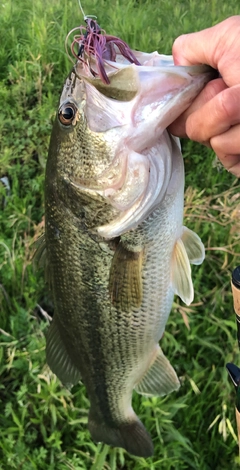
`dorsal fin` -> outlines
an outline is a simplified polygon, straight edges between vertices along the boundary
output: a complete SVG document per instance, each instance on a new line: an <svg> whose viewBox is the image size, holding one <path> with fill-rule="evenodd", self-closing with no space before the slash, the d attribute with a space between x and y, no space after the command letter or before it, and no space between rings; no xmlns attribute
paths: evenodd
<svg viewBox="0 0 240 470"><path fill-rule="evenodd" d="M79 370L76 366L72 361L62 340L59 327L59 322L56 312L51 324L47 333L47 338L46 352L47 362L52 371L53 371L62 382L65 385L69 387L77 383L81 379L81 375Z"/></svg>
<svg viewBox="0 0 240 470"><path fill-rule="evenodd" d="M44 268L44 272L45 280L50 290L52 289L52 283L51 276L50 271L51 273L50 267L48 262L46 246L45 233L43 233L34 244L35 251L32 258L33 264L34 269L43 268Z"/></svg>

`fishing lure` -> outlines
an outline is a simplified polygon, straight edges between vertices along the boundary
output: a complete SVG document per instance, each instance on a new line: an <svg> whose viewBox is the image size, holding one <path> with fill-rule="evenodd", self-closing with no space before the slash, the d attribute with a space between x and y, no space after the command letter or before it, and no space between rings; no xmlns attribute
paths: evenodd
<svg viewBox="0 0 240 470"><path fill-rule="evenodd" d="M72 59L69 55L67 47L67 43L70 35L74 32L80 30L80 35L75 35L70 47L72 56L76 59L82 61L88 68L94 77L99 76L104 83L109 85L110 81L105 70L105 61L116 62L116 50L120 51L121 55L131 63L138 65L141 65L126 42L116 36L108 35L98 24L95 16L85 15L79 0L79 5L83 15L86 26L82 26L74 28L69 32L66 38L65 45L68 56ZM97 71L91 67L91 62L93 59L96 66ZM76 44L78 47L78 52L75 51Z"/></svg>

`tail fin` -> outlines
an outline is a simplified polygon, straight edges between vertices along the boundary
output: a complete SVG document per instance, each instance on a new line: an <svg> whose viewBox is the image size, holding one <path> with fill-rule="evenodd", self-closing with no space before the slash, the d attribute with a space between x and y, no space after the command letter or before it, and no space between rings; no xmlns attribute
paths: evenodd
<svg viewBox="0 0 240 470"><path fill-rule="evenodd" d="M135 420L123 423L116 427L111 427L103 422L98 423L93 415L92 410L90 409L88 426L93 440L97 442L103 442L106 444L116 447L121 447L131 454L140 457L149 457L153 455L153 444L150 436L137 416Z"/></svg>

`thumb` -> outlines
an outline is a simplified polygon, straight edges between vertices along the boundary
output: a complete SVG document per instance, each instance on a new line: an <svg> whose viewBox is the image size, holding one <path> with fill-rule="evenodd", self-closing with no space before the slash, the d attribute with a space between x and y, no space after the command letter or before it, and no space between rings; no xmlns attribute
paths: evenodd
<svg viewBox="0 0 240 470"><path fill-rule="evenodd" d="M240 16L233 16L210 28L198 32L180 36L175 41L173 45L173 57L176 65L190 65L206 63L216 69L218 69L228 87L235 85L239 82L240 71L239 48L240 26Z"/></svg>
<svg viewBox="0 0 240 470"><path fill-rule="evenodd" d="M198 64L206 64L210 65L214 68L217 68L217 64L214 57L213 48L211 42L211 38L214 33L211 31L215 28L209 28L199 32L182 35L177 38L174 42L172 50L172 53L175 65L188 66ZM211 49L209 48L211 43Z"/></svg>

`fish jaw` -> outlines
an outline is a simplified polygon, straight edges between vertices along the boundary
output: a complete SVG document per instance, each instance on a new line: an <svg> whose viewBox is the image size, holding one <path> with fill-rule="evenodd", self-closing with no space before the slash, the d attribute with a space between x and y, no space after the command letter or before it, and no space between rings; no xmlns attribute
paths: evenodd
<svg viewBox="0 0 240 470"><path fill-rule="evenodd" d="M141 148L145 145L149 145L181 114L188 108L193 100L198 94L209 80L210 72L204 72L204 67L202 73L194 73L194 67L178 67L174 66L158 67L144 67L138 67L139 78L141 85L139 93L135 99L136 103L132 111L132 130L130 139L131 145L137 148Z"/></svg>
<svg viewBox="0 0 240 470"><path fill-rule="evenodd" d="M163 132L191 103L204 86L213 76L213 70L206 66L174 66L171 56L161 56L157 53L149 54L152 58L144 61L144 65L140 66L133 65L124 65L120 63L112 63L116 72L109 73L110 85L101 86L98 79L86 80L86 91L87 96L85 112L88 122L89 128L97 132L102 132L110 128L118 126L127 126L127 129L121 129L124 135L134 148L135 152L141 149L143 145L147 146ZM77 68L77 74L81 77L81 63ZM136 96L129 100L129 93Z"/></svg>

